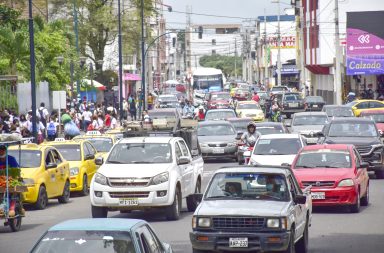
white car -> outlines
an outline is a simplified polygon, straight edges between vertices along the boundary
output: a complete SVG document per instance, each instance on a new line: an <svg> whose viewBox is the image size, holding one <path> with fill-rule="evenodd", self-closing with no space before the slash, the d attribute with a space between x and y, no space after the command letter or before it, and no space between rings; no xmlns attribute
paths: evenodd
<svg viewBox="0 0 384 253"><path fill-rule="evenodd" d="M198 204L195 200L192 195L200 192L203 169L203 161L201 155L197 154L193 156L183 138L177 137L135 137L120 140L111 150L107 159L98 170L92 180L90 188L90 196L92 208L92 216L95 218L102 218L107 217L108 211L121 211L140 210L152 208L165 208L167 220L177 220L180 214L182 199L187 197L187 206L189 211L194 211Z"/></svg>
<svg viewBox="0 0 384 253"><path fill-rule="evenodd" d="M300 149L305 146L305 142L302 136L298 134L272 134L268 135L262 135L257 141L252 152L249 164L252 165L265 165L278 166L284 164L292 164L293 160ZM244 154L245 157L248 154Z"/></svg>

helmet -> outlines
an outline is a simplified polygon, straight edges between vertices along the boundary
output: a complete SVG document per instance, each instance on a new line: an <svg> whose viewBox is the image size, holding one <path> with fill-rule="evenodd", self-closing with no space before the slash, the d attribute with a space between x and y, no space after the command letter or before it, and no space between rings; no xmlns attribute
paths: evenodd
<svg viewBox="0 0 384 253"><path fill-rule="evenodd" d="M198 108L200 110L204 110L204 107L200 105Z"/></svg>
<svg viewBox="0 0 384 253"><path fill-rule="evenodd" d="M256 124L252 121L248 123L247 128L249 131L249 127L250 128L252 127L256 129Z"/></svg>

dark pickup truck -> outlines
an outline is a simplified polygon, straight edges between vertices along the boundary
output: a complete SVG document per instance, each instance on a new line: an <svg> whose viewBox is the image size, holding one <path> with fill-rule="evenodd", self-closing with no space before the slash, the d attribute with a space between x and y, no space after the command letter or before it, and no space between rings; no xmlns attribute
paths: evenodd
<svg viewBox="0 0 384 253"><path fill-rule="evenodd" d="M383 167L384 159L383 160L384 152L384 146L377 128L374 121L370 119L358 118L341 118L332 120L330 123L324 126L321 136L318 142L321 144L353 144L356 148L363 160L365 162L369 163L368 171L374 171L377 178L384 179L384 165Z"/></svg>

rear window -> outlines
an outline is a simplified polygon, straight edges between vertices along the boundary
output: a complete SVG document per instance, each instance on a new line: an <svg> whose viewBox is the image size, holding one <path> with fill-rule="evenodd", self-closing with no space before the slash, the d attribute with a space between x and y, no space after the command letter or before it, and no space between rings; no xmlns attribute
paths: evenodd
<svg viewBox="0 0 384 253"><path fill-rule="evenodd" d="M302 99L300 95L298 94L286 94L284 97L284 101L293 101Z"/></svg>
<svg viewBox="0 0 384 253"><path fill-rule="evenodd" d="M306 168L348 168L352 167L350 155L348 151L334 150L319 150L317 151L310 151L302 152L299 156L295 165L295 168L301 168L299 169Z"/></svg>

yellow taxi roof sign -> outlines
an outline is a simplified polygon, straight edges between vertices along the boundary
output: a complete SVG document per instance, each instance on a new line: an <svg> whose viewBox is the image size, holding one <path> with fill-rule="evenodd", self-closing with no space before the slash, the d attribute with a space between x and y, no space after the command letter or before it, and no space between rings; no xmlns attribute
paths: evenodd
<svg viewBox="0 0 384 253"><path fill-rule="evenodd" d="M88 131L87 130L86 135L103 135L99 132L101 131Z"/></svg>
<svg viewBox="0 0 384 253"><path fill-rule="evenodd" d="M53 141L58 142L65 142L66 141L65 138L55 138L55 140Z"/></svg>

